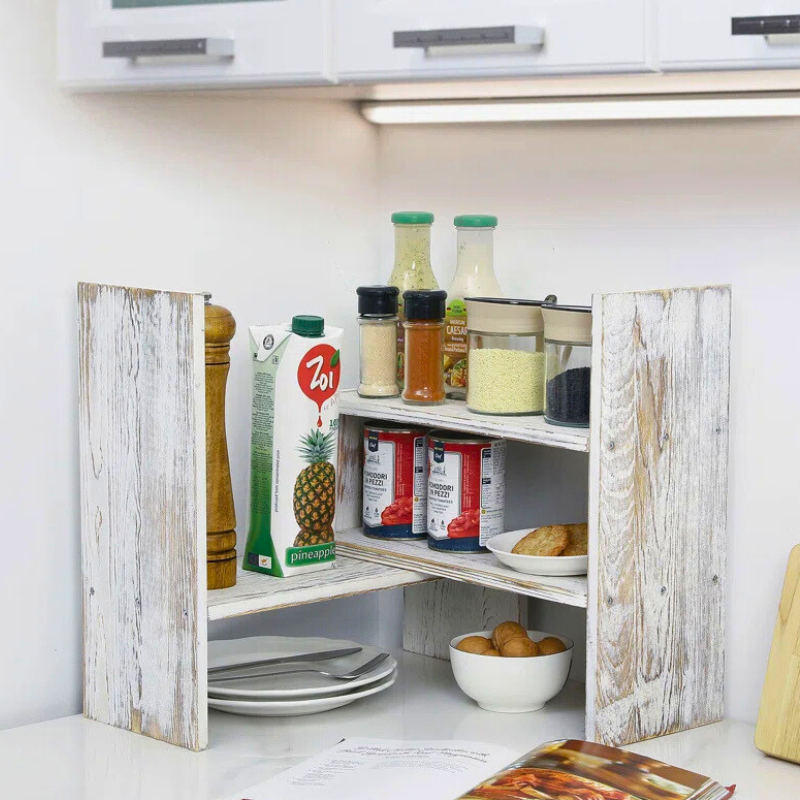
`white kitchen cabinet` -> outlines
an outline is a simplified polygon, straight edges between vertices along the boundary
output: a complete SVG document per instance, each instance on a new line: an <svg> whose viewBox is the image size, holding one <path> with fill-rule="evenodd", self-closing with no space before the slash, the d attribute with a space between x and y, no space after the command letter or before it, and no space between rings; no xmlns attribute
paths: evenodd
<svg viewBox="0 0 800 800"><path fill-rule="evenodd" d="M738 69L800 67L800 0L702 0L660 0L659 32L660 65L663 70Z"/></svg>
<svg viewBox="0 0 800 800"><path fill-rule="evenodd" d="M220 0L61 0L59 10L59 78L63 84L83 88L181 88L200 87L323 84L331 81L330 44L330 5L328 0L249 0L242 2Z"/></svg>
<svg viewBox="0 0 800 800"><path fill-rule="evenodd" d="M345 0L335 5L335 61L340 82L518 76L541 74L642 71L648 68L649 0L491 0Z"/></svg>

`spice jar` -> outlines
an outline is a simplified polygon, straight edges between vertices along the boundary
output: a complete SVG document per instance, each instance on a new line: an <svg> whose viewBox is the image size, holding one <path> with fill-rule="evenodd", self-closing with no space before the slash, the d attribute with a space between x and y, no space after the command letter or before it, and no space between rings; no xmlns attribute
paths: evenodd
<svg viewBox="0 0 800 800"><path fill-rule="evenodd" d="M477 413L501 415L524 415L541 414L544 409L544 379L545 373L543 301L519 299L473 297L466 299L467 316L469 327L468 382L467 403L469 410ZM553 295L548 300L556 300Z"/></svg>
<svg viewBox="0 0 800 800"><path fill-rule="evenodd" d="M394 212L391 217L395 235L394 264L388 283L400 290L399 310L398 341L397 350L398 354L397 379L401 388L404 381L404 328L402 324L404 318L403 293L408 290L425 290L438 289L438 283L431 267L431 227L435 217L431 212Z"/></svg>
<svg viewBox="0 0 800 800"><path fill-rule="evenodd" d="M397 383L397 315L399 290L392 286L362 286L357 289L360 356L360 380L358 394L364 397L393 397L399 395L399 387Z"/></svg>
<svg viewBox="0 0 800 800"><path fill-rule="evenodd" d="M432 405L444 403L445 397L443 359L444 324L447 293L442 290L409 290L404 293L405 315L405 386L402 397L406 403Z"/></svg>
<svg viewBox="0 0 800 800"><path fill-rule="evenodd" d="M545 302L542 307L545 325L546 388L544 417L547 422L558 425L588 427L590 419L590 407L592 315L590 307L561 305Z"/></svg>

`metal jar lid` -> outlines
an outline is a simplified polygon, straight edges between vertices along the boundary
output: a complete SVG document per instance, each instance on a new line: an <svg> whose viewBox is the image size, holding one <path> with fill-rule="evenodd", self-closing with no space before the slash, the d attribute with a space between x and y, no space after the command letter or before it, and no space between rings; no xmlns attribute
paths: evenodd
<svg viewBox="0 0 800 800"><path fill-rule="evenodd" d="M441 429L437 429L429 432L428 437L430 448L436 441L440 442L454 444L492 444L500 440L495 438L485 437L477 435Z"/></svg>
<svg viewBox="0 0 800 800"><path fill-rule="evenodd" d="M555 301L555 296L549 295L546 301L513 298L470 297L465 299L467 311L467 324L470 331L485 333L530 334L541 333L544 329L544 319L542 313L542 304L548 300Z"/></svg>
<svg viewBox="0 0 800 800"><path fill-rule="evenodd" d="M369 432L403 434L426 435L427 431L423 428L419 427L413 427L405 426L401 424L381 421L372 422L368 421L363 424L364 433L368 434Z"/></svg>
<svg viewBox="0 0 800 800"><path fill-rule="evenodd" d="M545 303L542 307L545 324L545 340L570 344L591 344L592 338L592 309L588 306L560 305L553 303Z"/></svg>

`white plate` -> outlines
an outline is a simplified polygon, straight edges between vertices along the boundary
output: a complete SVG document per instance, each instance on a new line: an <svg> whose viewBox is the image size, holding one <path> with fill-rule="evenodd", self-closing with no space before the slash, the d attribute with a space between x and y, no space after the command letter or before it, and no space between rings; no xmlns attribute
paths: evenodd
<svg viewBox="0 0 800 800"><path fill-rule="evenodd" d="M264 636L240 639L212 641L208 643L209 667L228 666L255 660L290 656L319 651L362 647L362 651L353 655L323 662L315 662L316 666L342 671L356 668L379 655L382 651L378 648L349 641L318 638ZM392 673L398 664L391 656L370 672L351 681L344 681L325 677L315 673L303 673L239 681L209 682L208 697L255 700L287 700L340 695L357 688L375 683ZM256 668L252 672L264 671Z"/></svg>
<svg viewBox="0 0 800 800"><path fill-rule="evenodd" d="M588 568L588 556L569 556L543 557L515 554L511 552L514 546L534 528L528 528L498 535L491 538L486 545L499 561L517 571L528 574L548 576L563 576L586 575Z"/></svg>
<svg viewBox="0 0 800 800"><path fill-rule="evenodd" d="M208 707L225 712L247 716L266 717L310 715L327 711L347 705L361 699L384 691L392 686L396 680L397 674L396 670L379 682L346 694L326 697L282 701L278 700L258 701L230 700L208 697Z"/></svg>

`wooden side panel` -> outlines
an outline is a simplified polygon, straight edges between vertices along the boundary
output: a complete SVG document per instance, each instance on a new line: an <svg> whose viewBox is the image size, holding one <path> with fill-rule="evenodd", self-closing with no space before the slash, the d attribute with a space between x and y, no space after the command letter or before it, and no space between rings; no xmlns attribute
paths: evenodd
<svg viewBox="0 0 800 800"><path fill-rule="evenodd" d="M592 431L590 463L590 558L587 630L587 736L615 746L715 722L723 716L724 632L729 394L730 287L708 287L595 296Z"/></svg>
<svg viewBox="0 0 800 800"><path fill-rule="evenodd" d="M342 414L339 419L339 440L336 511L334 526L334 532L362 526L362 487L363 465L363 428L364 420L359 417Z"/></svg>
<svg viewBox="0 0 800 800"><path fill-rule="evenodd" d="M85 716L194 750L207 746L206 680L205 438L203 296L88 284L78 285L80 354L80 450L84 631L84 710Z"/></svg>
<svg viewBox="0 0 800 800"><path fill-rule="evenodd" d="M453 637L469 632L492 629L501 622L509 620L517 621L526 627L528 603L527 598L513 593L484 588L455 581L443 580L404 588L404 628L403 645L405 650L449 661L449 643Z"/></svg>

